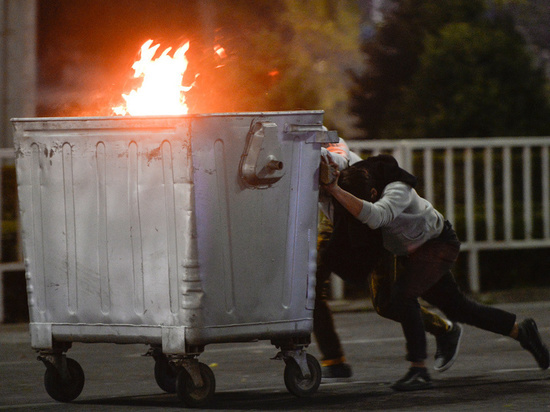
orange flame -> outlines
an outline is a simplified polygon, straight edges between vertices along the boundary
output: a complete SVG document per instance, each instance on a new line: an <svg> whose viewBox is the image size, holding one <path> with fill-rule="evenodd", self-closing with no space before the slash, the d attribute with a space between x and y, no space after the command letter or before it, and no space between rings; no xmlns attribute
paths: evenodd
<svg viewBox="0 0 550 412"><path fill-rule="evenodd" d="M189 48L189 42L175 51L172 58L168 54L172 48L167 48L156 60L154 57L160 44L152 46L153 40L149 40L142 45L139 58L132 66L134 70L134 78L143 78L142 84L137 90L133 90L128 94L121 94L126 103L111 109L117 115L178 115L188 113L188 107L185 100L185 92L189 91L193 85L186 87L182 85L182 79L188 65L188 61L185 54Z"/></svg>

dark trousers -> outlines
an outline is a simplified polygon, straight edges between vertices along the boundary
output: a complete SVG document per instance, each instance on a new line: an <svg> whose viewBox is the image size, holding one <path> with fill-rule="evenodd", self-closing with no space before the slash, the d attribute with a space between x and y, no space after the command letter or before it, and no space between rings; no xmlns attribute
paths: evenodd
<svg viewBox="0 0 550 412"><path fill-rule="evenodd" d="M318 253L316 279L316 294L313 318L313 331L322 356L322 360L333 360L338 361L343 360L344 354L340 340L335 327L331 310L328 305L328 299L330 284L331 269L325 264L322 258L328 245L333 228L329 220L321 214L318 231L318 236L317 249Z"/></svg>
<svg viewBox="0 0 550 412"><path fill-rule="evenodd" d="M317 342L324 361L344 361L344 352L334 324L333 316L328 303L331 270L323 258L333 230L332 224L325 216L321 214L318 231L318 248L316 295L314 313L314 336ZM394 257L388 254L381 259L380 263L370 277L370 288L372 304L378 314L389 319L396 320L394 313L390 310L391 292L395 280ZM447 323L440 316L421 307L421 315L424 329L435 336L445 333L448 329ZM365 284L357 287L367 288L367 278Z"/></svg>
<svg viewBox="0 0 550 412"><path fill-rule="evenodd" d="M492 307L480 304L466 297L459 288L450 270L458 256L460 245L455 233L450 224L446 222L444 230L440 237L430 240L408 256L398 258L398 275L393 287L390 306L396 318L401 324L406 339L407 349L407 360L414 362L419 362L426 359L426 338L418 298L420 297L441 310L451 321L463 323L506 336L511 332L516 319L514 314Z"/></svg>

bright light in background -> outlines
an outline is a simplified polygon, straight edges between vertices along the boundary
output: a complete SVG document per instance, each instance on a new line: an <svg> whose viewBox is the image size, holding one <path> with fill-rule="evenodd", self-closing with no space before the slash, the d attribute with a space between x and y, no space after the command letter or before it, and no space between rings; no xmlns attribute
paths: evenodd
<svg viewBox="0 0 550 412"><path fill-rule="evenodd" d="M189 48L189 42L175 51L172 57L168 55L172 48L165 49L159 57L153 59L160 45L159 44L152 46L154 40L149 40L141 46L140 57L132 66L134 70L134 78L143 78L141 86L127 94L121 94L126 103L111 109L117 115L179 115L188 113L188 107L185 100L185 93L191 89L193 85L186 87L182 85L183 77L188 65L188 61L185 55Z"/></svg>

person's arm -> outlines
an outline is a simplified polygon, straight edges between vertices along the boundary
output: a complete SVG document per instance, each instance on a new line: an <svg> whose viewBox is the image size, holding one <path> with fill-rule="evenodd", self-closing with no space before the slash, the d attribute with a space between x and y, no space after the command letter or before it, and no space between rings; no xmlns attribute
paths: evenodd
<svg viewBox="0 0 550 412"><path fill-rule="evenodd" d="M356 218L358 217L363 208L363 201L350 193L344 190L337 185L334 185L329 191L334 198L347 210Z"/></svg>
<svg viewBox="0 0 550 412"><path fill-rule="evenodd" d="M387 185L383 192L382 197L377 201L373 203L366 201L363 203L363 207L358 216L356 216L359 221L367 224L370 228L375 229L388 225L408 207L411 201L411 196L412 192L410 187L402 182L394 182Z"/></svg>
<svg viewBox="0 0 550 412"><path fill-rule="evenodd" d="M336 178L332 183L323 187L349 212L360 221L367 224L370 228L375 229L387 225L407 207L410 202L410 187L402 182L396 182L389 184L381 199L374 203L360 199L338 186L338 179L340 172L336 170L333 173Z"/></svg>

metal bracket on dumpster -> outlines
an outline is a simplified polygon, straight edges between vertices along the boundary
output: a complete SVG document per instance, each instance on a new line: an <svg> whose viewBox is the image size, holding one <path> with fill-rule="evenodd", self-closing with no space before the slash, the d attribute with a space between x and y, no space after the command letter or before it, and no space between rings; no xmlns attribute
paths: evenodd
<svg viewBox="0 0 550 412"><path fill-rule="evenodd" d="M34 348L47 349L51 349L54 347L52 331L52 323L44 323L30 322L29 326L31 334L31 346Z"/></svg>
<svg viewBox="0 0 550 412"><path fill-rule="evenodd" d="M286 363L292 359L294 360L299 367L303 377L307 379L311 378L311 373L307 361L306 352L302 349L296 349L292 350L283 350L278 353L272 360L282 360Z"/></svg>
<svg viewBox="0 0 550 412"><path fill-rule="evenodd" d="M193 382L193 384L196 388L200 388L204 386L204 381L200 372L199 363L196 358L184 358L180 360L179 366L183 368L187 371L191 378Z"/></svg>
<svg viewBox="0 0 550 412"><path fill-rule="evenodd" d="M278 137L278 129L277 124L270 122L258 122L253 124L249 132L245 149L241 157L240 170L241 177L247 185L260 188L264 188L268 187L279 180L284 174L284 164L282 160L282 153Z"/></svg>
<svg viewBox="0 0 550 412"><path fill-rule="evenodd" d="M37 358L38 360L43 362L46 367L49 368L53 367L57 370L62 380L66 381L71 379L71 377L68 370L66 356L66 354L45 352L40 354Z"/></svg>
<svg viewBox="0 0 550 412"><path fill-rule="evenodd" d="M308 134L308 139L307 137L306 143L337 143L339 139L337 131L329 131L325 126L317 124L308 125L306 124L285 124L284 132L288 134Z"/></svg>

